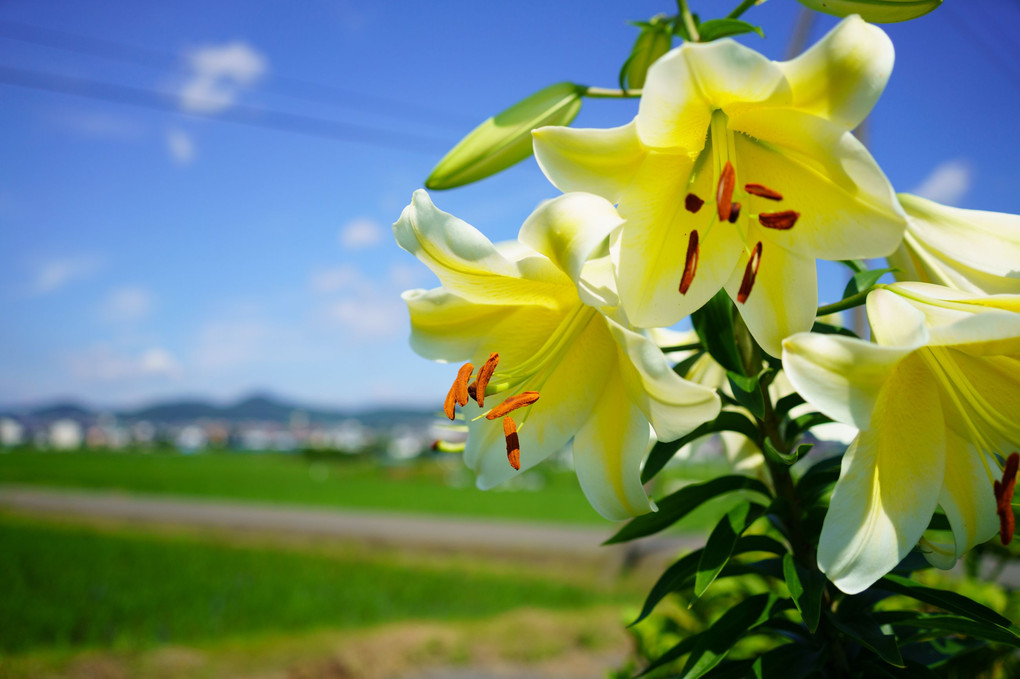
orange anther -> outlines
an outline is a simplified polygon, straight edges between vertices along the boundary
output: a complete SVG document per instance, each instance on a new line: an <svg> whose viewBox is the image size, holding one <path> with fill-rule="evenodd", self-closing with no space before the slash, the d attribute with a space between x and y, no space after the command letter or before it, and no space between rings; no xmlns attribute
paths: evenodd
<svg viewBox="0 0 1020 679"><path fill-rule="evenodd" d="M506 415L510 412L519 408L531 405L539 399L540 395L538 391L526 391L508 398L499 405L492 409L486 416L487 419L492 420Z"/></svg>
<svg viewBox="0 0 1020 679"><path fill-rule="evenodd" d="M797 211L781 211L783 212L765 213L760 213L758 218L761 225L767 228L782 230L787 230L793 228L800 215Z"/></svg>
<svg viewBox="0 0 1020 679"><path fill-rule="evenodd" d="M1004 469L1002 481L994 481L993 488L995 496L997 512L1000 522L1000 540L1003 545L1008 545L1014 536L1015 526L1015 518L1012 508L1012 500L1014 493L1018 468L1020 468L1020 455L1016 451L1008 456Z"/></svg>
<svg viewBox="0 0 1020 679"><path fill-rule="evenodd" d="M738 220L740 213L741 207L741 203L737 202L733 202L731 205L731 211L728 220L730 223L734 223Z"/></svg>
<svg viewBox="0 0 1020 679"><path fill-rule="evenodd" d="M735 183L735 171L730 161L727 161L720 175L717 186L716 198L717 210L720 221L727 221L730 216L732 199Z"/></svg>
<svg viewBox="0 0 1020 679"><path fill-rule="evenodd" d="M692 282L696 272L699 258L699 236L697 230L692 230L689 237L689 241L685 261L685 265L681 280L679 284L679 293L686 294Z"/></svg>
<svg viewBox="0 0 1020 679"><path fill-rule="evenodd" d="M763 249L762 242L758 241L747 263L740 287L738 291L737 300L740 303L745 303L753 287L761 260L762 250Z"/></svg>
<svg viewBox="0 0 1020 679"><path fill-rule="evenodd" d="M686 210L692 213L697 213L705 202L699 197L692 193L688 193L685 198L685 206Z"/></svg>
<svg viewBox="0 0 1020 679"><path fill-rule="evenodd" d="M478 376L474 386L476 387L474 396L480 408L484 406L484 398L486 388L495 370L499 360L499 353L492 352L488 358L479 370Z"/></svg>
<svg viewBox="0 0 1020 679"><path fill-rule="evenodd" d="M761 184L753 183L744 185L744 189L747 193L767 199L772 200L779 201L783 198L780 193Z"/></svg>
<svg viewBox="0 0 1020 679"><path fill-rule="evenodd" d="M455 420L455 404L462 406L466 405L468 401L468 382L473 371L473 364L467 363L460 368L456 377L448 393L444 402L444 412L450 420Z"/></svg>
<svg viewBox="0 0 1020 679"><path fill-rule="evenodd" d="M513 420L510 416L503 417L503 425L506 442L508 460L511 466L515 470L520 470L520 444L516 426Z"/></svg>

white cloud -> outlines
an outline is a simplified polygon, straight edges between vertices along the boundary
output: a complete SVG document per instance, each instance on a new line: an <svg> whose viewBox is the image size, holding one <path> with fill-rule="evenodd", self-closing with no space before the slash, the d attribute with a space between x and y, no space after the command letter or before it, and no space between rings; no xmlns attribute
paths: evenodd
<svg viewBox="0 0 1020 679"><path fill-rule="evenodd" d="M81 255L71 257L52 259L42 263L38 268L30 285L32 294L43 295L55 292L73 282L88 278L101 268L102 262L100 258L92 255Z"/></svg>
<svg viewBox="0 0 1020 679"><path fill-rule="evenodd" d="M311 274L309 283L312 290L318 293L331 293L350 288L362 288L368 285L368 281L357 268L351 265L344 264L336 267L315 271Z"/></svg>
<svg viewBox="0 0 1020 679"><path fill-rule="evenodd" d="M155 301L153 294L145 288L134 286L126 286L111 291L102 305L102 314L105 319L114 322L130 322L142 319L152 311Z"/></svg>
<svg viewBox="0 0 1020 679"><path fill-rule="evenodd" d="M326 318L343 326L349 336L356 339L391 338L403 329L407 311L399 297L369 297L353 296L333 303L326 308Z"/></svg>
<svg viewBox="0 0 1020 679"><path fill-rule="evenodd" d="M948 205L956 205L969 190L972 184L973 170L970 164L961 160L953 160L944 162L935 167L929 175L917 186L910 192L925 198Z"/></svg>
<svg viewBox="0 0 1020 679"><path fill-rule="evenodd" d="M175 379L181 375L181 364L170 352L160 347L151 347L139 353L119 353L108 345L101 344L71 357L71 371L77 379L88 382L115 382L145 378Z"/></svg>
<svg viewBox="0 0 1020 679"><path fill-rule="evenodd" d="M380 224L372 219L364 218L357 218L344 225L340 231L339 238L342 245L347 249L353 250L373 247L381 243L384 238L384 232Z"/></svg>
<svg viewBox="0 0 1020 679"><path fill-rule="evenodd" d="M57 112L53 117L54 123L59 127L70 132L84 137L122 141L129 141L138 139L144 136L145 128L136 120L121 116L103 112L73 110Z"/></svg>
<svg viewBox="0 0 1020 679"><path fill-rule="evenodd" d="M267 70L267 58L244 42L236 41L222 46L209 46L192 50L187 56L191 71L190 77L180 90L180 105L183 110L204 113L214 113L222 111L233 105L241 89L253 85Z"/></svg>
<svg viewBox="0 0 1020 679"><path fill-rule="evenodd" d="M195 146L192 136L180 129L174 129L167 132L167 144L169 153L172 159L179 164L184 165L190 164L195 155Z"/></svg>

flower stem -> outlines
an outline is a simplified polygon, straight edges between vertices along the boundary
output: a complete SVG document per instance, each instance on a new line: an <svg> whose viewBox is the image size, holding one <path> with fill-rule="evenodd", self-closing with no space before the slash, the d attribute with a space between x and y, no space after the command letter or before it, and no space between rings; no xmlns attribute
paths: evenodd
<svg viewBox="0 0 1020 679"><path fill-rule="evenodd" d="M728 14L726 18L731 19L736 19L753 6L759 3L760 0L743 0L737 7Z"/></svg>
<svg viewBox="0 0 1020 679"><path fill-rule="evenodd" d="M816 313L817 316L823 316L844 310L859 306L865 303L868 295L873 289L869 288L837 302L819 307Z"/></svg>
<svg viewBox="0 0 1020 679"><path fill-rule="evenodd" d="M677 345L662 347L660 348L663 353L667 353L680 351L701 350L702 346L700 342L695 342L687 344Z"/></svg>
<svg viewBox="0 0 1020 679"><path fill-rule="evenodd" d="M690 42L700 42L700 35L693 19L693 17L687 5L686 0L678 0L678 6L680 14L682 20Z"/></svg>

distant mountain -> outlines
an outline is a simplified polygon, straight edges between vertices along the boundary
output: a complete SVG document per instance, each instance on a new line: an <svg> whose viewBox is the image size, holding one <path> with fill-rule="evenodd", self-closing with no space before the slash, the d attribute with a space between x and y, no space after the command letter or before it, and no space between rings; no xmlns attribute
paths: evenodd
<svg viewBox="0 0 1020 679"><path fill-rule="evenodd" d="M91 421L103 414L113 414L117 419L129 421L145 421L164 424L180 424L205 419L233 422L257 421L262 422L287 423L298 413L314 423L335 422L355 418L367 426L378 427L389 427L406 424L418 425L427 423L436 416L433 409L391 408L347 411L312 408L289 402L264 394L255 394L230 405L224 406L201 400L187 400L160 402L138 409L115 411L93 409L79 404L65 402L27 409L11 409L11 413L19 413L30 419L40 421L52 421L60 419L72 419L80 421Z"/></svg>

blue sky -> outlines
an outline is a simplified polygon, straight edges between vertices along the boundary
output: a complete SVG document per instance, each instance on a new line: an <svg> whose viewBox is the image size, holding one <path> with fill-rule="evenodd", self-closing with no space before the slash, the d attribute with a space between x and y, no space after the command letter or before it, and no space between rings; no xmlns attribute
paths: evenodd
<svg viewBox="0 0 1020 679"><path fill-rule="evenodd" d="M135 405L170 396L195 395L227 400L258 389L310 403L359 406L439 403L453 373L419 358L406 347L407 323L400 290L434 285L430 272L393 244L389 227L443 152L479 121L549 83L564 80L611 87L636 33L624 22L674 10L671 2L342 2L6 3L0 7L0 68L42 72L166 93L172 109L164 111L0 84L0 404L33 403L68 397L102 405ZM897 190L919 191L960 206L1020 213L1020 134L1020 49L1010 38L1020 27L1020 3L1002 0L965 4L949 0L947 6L919 21L887 27L898 52L893 77L871 120L869 144ZM494 179L432 196L437 204L499 239L511 238L538 201L557 195L531 160ZM799 6L791 0L771 0L747 13L769 36L741 39L773 58L782 58ZM245 106L329 121L353 142L223 122L224 118L253 115ZM62 50L12 38L29 34L15 23L131 46L120 60ZM624 124L637 109L632 101L587 101L575 126ZM305 90L321 100L294 97L295 80L324 86ZM843 282L827 274L822 296L835 297ZM819 16L812 42L836 22ZM695 12L729 4L692 0Z"/></svg>

